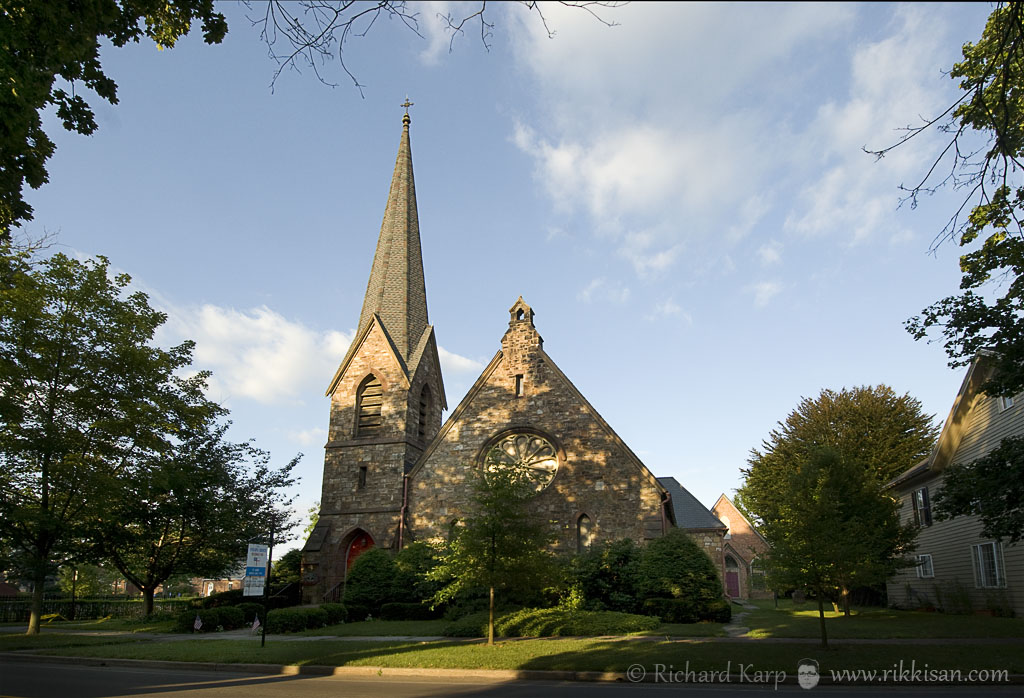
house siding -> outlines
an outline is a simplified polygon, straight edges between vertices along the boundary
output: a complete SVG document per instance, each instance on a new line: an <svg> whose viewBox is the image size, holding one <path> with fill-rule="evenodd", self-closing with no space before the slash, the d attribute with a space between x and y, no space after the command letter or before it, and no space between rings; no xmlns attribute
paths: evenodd
<svg viewBox="0 0 1024 698"><path fill-rule="evenodd" d="M893 576L887 586L889 604L900 607L935 607L950 611L966 612L1012 608L1017 615L1024 615L1024 546L1001 544L1005 587L998 589L982 588L976 583L972 546L993 540L982 536L982 526L977 516L965 516L946 521L933 521L933 525L920 527L915 555L932 555L934 578L919 578L915 567L910 567ZM967 464L979 458L998 446L1003 438L1024 434L1024 397L1016 397L1014 406L1000 412L999 400L980 395L963 407L969 411L963 422L962 436L950 462ZM900 485L898 491L902 502L901 519L904 524L914 523L913 492L927 486L930 502L943 485L944 473L940 470L927 470L923 475Z"/></svg>

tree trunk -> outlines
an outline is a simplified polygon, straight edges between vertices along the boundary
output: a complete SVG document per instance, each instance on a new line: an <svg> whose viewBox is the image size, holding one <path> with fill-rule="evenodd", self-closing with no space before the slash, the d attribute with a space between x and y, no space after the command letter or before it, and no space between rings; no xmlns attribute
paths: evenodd
<svg viewBox="0 0 1024 698"><path fill-rule="evenodd" d="M494 586L490 587L489 608L488 637L488 645L494 645Z"/></svg>
<svg viewBox="0 0 1024 698"><path fill-rule="evenodd" d="M143 598L144 617L148 617L152 615L154 610L154 597L155 587L142 588Z"/></svg>
<svg viewBox="0 0 1024 698"><path fill-rule="evenodd" d="M841 587L841 597L844 617L848 618L851 616L849 596L849 590L845 585Z"/></svg>
<svg viewBox="0 0 1024 698"><path fill-rule="evenodd" d="M823 648L828 649L828 644L824 606L824 596L823 589L819 588L816 591L818 599L818 604L820 624L822 645Z"/></svg>
<svg viewBox="0 0 1024 698"><path fill-rule="evenodd" d="M40 620L42 613L46 575L46 567L45 563L39 563L34 570L33 583L33 588L29 624L26 635L37 635L40 631Z"/></svg>

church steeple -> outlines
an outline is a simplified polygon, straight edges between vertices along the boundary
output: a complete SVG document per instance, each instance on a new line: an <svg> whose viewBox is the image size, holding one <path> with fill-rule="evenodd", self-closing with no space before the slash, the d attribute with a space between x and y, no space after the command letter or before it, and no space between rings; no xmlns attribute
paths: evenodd
<svg viewBox="0 0 1024 698"><path fill-rule="evenodd" d="M357 335L363 331L376 313L404 362L409 362L428 325L426 297L409 132L410 118L407 109L403 119L403 129L387 203L361 314ZM407 98L405 107L411 106Z"/></svg>

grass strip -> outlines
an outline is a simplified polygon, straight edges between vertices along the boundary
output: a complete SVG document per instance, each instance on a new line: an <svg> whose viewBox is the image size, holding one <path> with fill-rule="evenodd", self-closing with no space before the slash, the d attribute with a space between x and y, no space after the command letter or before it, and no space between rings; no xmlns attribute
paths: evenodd
<svg viewBox="0 0 1024 698"><path fill-rule="evenodd" d="M737 643L689 641L658 642L591 639L537 639L504 641L491 648L477 641L445 642L278 641L261 648L257 638L241 640L212 640L167 642L145 641L121 645L67 647L42 652L59 655L200 662L473 669L517 669L599 671L622 671L637 663L653 672L658 664L675 671L735 671L741 664L761 671L795 671L799 659L807 657L819 660L823 671L830 669L890 669L899 665L968 671L975 669L1005 669L1012 673L1024 673L1024 655L1019 644L1002 645L965 643L954 645L847 645L824 650L814 645L794 643Z"/></svg>
<svg viewBox="0 0 1024 698"><path fill-rule="evenodd" d="M826 627L830 639L937 638L1024 638L1024 619L907 611L892 609L871 608L867 609L855 609L849 618L831 611L826 613ZM795 607L788 600L777 610L759 601L760 610L750 612L742 621L743 625L750 628L749 636L757 638L775 637L780 638L812 638L821 637L817 608Z"/></svg>
<svg viewBox="0 0 1024 698"><path fill-rule="evenodd" d="M31 636L21 634L13 635L0 635L0 651L8 651L101 646L138 642L138 640L130 636L97 636L74 634L45 633Z"/></svg>

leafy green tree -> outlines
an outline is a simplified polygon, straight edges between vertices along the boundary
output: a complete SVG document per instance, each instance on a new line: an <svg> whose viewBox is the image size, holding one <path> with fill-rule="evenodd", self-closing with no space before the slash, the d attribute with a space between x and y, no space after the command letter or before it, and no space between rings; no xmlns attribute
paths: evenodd
<svg viewBox="0 0 1024 698"><path fill-rule="evenodd" d="M814 591L818 601L822 646L828 647L823 600L835 590L848 588L855 583L866 583L884 579L897 569L907 564L905 556L913 549L914 528L901 526L899 520L899 503L882 493L861 464L841 457L835 450L825 449L800 458L795 468L786 473L771 517L764 520L761 530L772 547L769 556L769 581L777 587L808 587Z"/></svg>
<svg viewBox="0 0 1024 698"><path fill-rule="evenodd" d="M823 390L816 399L803 398L797 408L772 430L760 449L752 449L744 475L744 482L737 492L738 498L755 522L772 516L775 501L784 493L785 474L793 470L797 462L822 448L832 448L848 460L861 464L881 486L930 454L938 433L931 417L923 413L920 402L908 395L898 396L888 385L860 387L838 391Z"/></svg>
<svg viewBox="0 0 1024 698"><path fill-rule="evenodd" d="M430 545L422 541L415 541L408 544L396 554L395 559L396 570L395 587L401 591L399 600L404 601L420 602L429 601L438 592L440 587L438 583L430 580L428 576L438 563L435 551Z"/></svg>
<svg viewBox="0 0 1024 698"><path fill-rule="evenodd" d="M220 43L228 29L224 17L214 10L213 0L79 0L75 2L19 2L15 0L0 8L0 76L5 86L0 100L0 171L0 240L10 239L10 228L32 218L32 208L21 195L26 184L35 189L48 181L46 165L56 146L42 128L41 113L51 105L65 128L88 136L98 128L93 111L81 94L86 87L111 104L117 104L117 84L105 74L98 55L103 39L118 47L148 37L161 48L172 48L179 37L188 33L193 22L201 21L206 43Z"/></svg>
<svg viewBox="0 0 1024 698"><path fill-rule="evenodd" d="M286 527L284 509L289 503L280 492L295 482L290 474L298 458L277 471L269 466L270 455L246 443L239 444L226 441L224 436L229 424L215 422L212 411L210 419L188 428L178 429L173 443L169 447L130 459L105 489L100 513L89 528L97 556L110 562L143 593L145 615L151 615L155 590L176 573L188 572L200 577L218 577L236 568L245 556L248 541L267 536L267 521L277 522L274 538L281 540Z"/></svg>
<svg viewBox="0 0 1024 698"><path fill-rule="evenodd" d="M888 148L871 152L880 157L913 138L934 128L948 135L947 143L917 184L903 188L911 205L916 206L920 197L945 186L965 194L945 226L937 236L931 250L950 240L962 248L960 293L939 300L905 323L908 330L919 340L938 329L952 367L967 365L981 349L994 350L997 369L982 389L993 395L1011 396L1024 388L1024 239L1024 184L1021 179L1024 150L1024 5L1020 2L997 2L979 41L962 46L963 59L948 72L962 90L958 99L939 115L907 130L903 138Z"/></svg>
<svg viewBox="0 0 1024 698"><path fill-rule="evenodd" d="M269 583L273 586L284 586L290 584L298 584L301 580L301 549L292 549L273 562Z"/></svg>
<svg viewBox="0 0 1024 698"><path fill-rule="evenodd" d="M931 452L938 432L930 417L922 413L920 402L908 395L898 396L886 385L862 387L836 392L824 389L816 400L806 399L772 431L760 450L753 449L744 473L745 479L738 493L752 520L760 527L780 519L784 507L789 506L790 480L799 471L800 467L823 449L833 451L846 465L863 468L866 482L878 493L886 482L922 460ZM840 588L844 609L848 614L848 583L872 585L885 580L870 557L859 560L865 572L859 575L848 575ZM867 509L856 524L865 535L876 530L885 530L897 537L897 532L886 527L887 511L883 509ZM899 548L899 537L892 542Z"/></svg>
<svg viewBox="0 0 1024 698"><path fill-rule="evenodd" d="M60 566L58 584L62 592L80 598L108 596L113 593L113 586L118 578L118 574L112 570L92 564L81 563Z"/></svg>
<svg viewBox="0 0 1024 698"><path fill-rule="evenodd" d="M0 242L0 416L0 534L31 566L34 588L28 633L38 633L45 580L55 563L70 556L85 533L83 524L101 517L97 508L113 480L140 454L161 452L170 446L169 432L208 417L209 405L201 397L205 374L182 378L177 374L191 363L191 342L166 350L150 345L155 330L167 318L149 306L145 293L125 293L130 280L127 275L110 276L107 258L79 262L60 253L41 261Z"/></svg>
<svg viewBox="0 0 1024 698"><path fill-rule="evenodd" d="M933 509L938 520L948 520L957 516L978 515L983 526L982 535L989 538L1008 539L1010 544L1019 542L1024 536L1024 437L1009 437L1002 440L999 446L984 456L968 464L957 464L946 470L942 488L934 496Z"/></svg>
<svg viewBox="0 0 1024 698"><path fill-rule="evenodd" d="M307 511L309 518L309 522L303 531L303 540L308 539L319 520L320 507L320 503L318 499Z"/></svg>
<svg viewBox="0 0 1024 698"><path fill-rule="evenodd" d="M555 538L549 522L540 520L530 511L529 502L536 493L535 484L528 472L512 465L499 464L492 455L488 456L485 467L471 470L474 495L472 509L461 526L455 527L452 538L440 552L438 564L428 575L428 579L444 584L434 597L435 603L444 603L473 588L488 588L489 600L488 645L493 645L494 627L495 590L526 589L541 589L550 578L554 562L548 548Z"/></svg>

